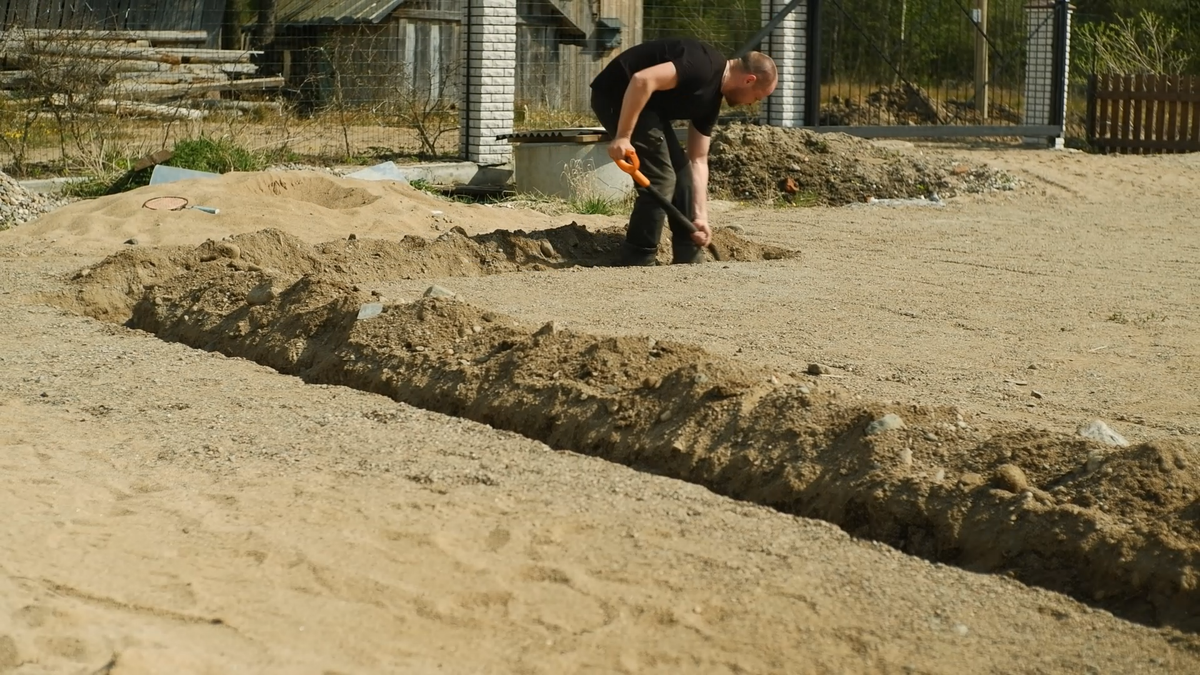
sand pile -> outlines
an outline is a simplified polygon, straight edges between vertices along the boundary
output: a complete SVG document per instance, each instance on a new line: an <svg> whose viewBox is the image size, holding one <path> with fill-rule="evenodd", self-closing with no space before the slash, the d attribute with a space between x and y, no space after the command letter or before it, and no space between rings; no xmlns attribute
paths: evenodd
<svg viewBox="0 0 1200 675"><path fill-rule="evenodd" d="M806 130L754 125L735 125L720 130L714 135L710 158L711 186L735 199L772 200L791 195L793 199L837 206L866 201L870 198L911 198L936 194L943 198L960 194L1013 189L1020 184L1015 177L996 169L917 152L903 153L880 147L866 140L842 134L819 134Z"/></svg>
<svg viewBox="0 0 1200 675"><path fill-rule="evenodd" d="M3 234L1 241L52 240L71 245L73 251L107 254L131 240L142 246L182 245L195 246L207 240L269 228L281 228L311 243L350 235L395 240L410 235L435 237L457 226L471 234L501 229L541 229L563 224L562 218L490 205L452 202L396 182L348 179L311 169L307 171L232 172L213 179L181 181L73 203ZM142 207L148 199L163 196L185 197L190 205L218 208L217 216L191 208L178 211L157 211ZM602 216L573 216L584 225L614 224L622 219Z"/></svg>

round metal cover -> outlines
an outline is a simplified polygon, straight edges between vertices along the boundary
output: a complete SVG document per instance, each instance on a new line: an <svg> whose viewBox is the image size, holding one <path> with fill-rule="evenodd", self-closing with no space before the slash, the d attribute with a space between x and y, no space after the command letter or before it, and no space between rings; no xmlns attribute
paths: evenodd
<svg viewBox="0 0 1200 675"><path fill-rule="evenodd" d="M174 196L165 196L161 197L152 198L143 203L143 208L155 210L162 210L175 211L184 209L189 204L186 198Z"/></svg>

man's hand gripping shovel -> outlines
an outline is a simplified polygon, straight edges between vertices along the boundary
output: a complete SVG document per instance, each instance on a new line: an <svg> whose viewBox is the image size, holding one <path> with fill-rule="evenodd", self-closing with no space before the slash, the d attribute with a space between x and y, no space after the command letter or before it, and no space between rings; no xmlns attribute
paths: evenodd
<svg viewBox="0 0 1200 675"><path fill-rule="evenodd" d="M669 219L694 236L698 231L693 222L678 209L673 203L652 187L649 180L640 171L640 161L635 151L629 151L624 160L620 159L616 160L618 167L631 176L636 184L647 192L665 211ZM720 259L711 241L705 247L716 260Z"/></svg>

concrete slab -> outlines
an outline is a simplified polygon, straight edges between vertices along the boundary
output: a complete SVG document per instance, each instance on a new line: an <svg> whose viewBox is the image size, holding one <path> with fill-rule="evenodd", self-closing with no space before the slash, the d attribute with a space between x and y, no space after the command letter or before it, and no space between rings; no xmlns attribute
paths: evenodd
<svg viewBox="0 0 1200 675"><path fill-rule="evenodd" d="M413 164L398 164L387 162L371 167L341 166L334 169L340 174L348 177L352 174L359 174L359 178L367 180L389 179L410 182L420 179L433 184L447 185L498 186L507 185L512 179L513 171L511 166L481 166L469 161L450 161Z"/></svg>

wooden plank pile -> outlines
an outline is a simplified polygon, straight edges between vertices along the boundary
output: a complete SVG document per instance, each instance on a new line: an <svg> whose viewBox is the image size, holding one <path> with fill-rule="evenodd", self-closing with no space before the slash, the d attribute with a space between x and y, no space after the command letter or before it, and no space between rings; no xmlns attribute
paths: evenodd
<svg viewBox="0 0 1200 675"><path fill-rule="evenodd" d="M262 52L243 50L207 49L194 46L208 41L206 31L124 31L19 29L0 32L0 105L12 106L49 99L53 105L85 105L93 111L132 116L173 119L201 119L215 110L243 111L258 107L279 108L278 102L220 99L220 91L269 91L285 84L282 77L256 77L258 68L250 58Z"/></svg>

